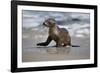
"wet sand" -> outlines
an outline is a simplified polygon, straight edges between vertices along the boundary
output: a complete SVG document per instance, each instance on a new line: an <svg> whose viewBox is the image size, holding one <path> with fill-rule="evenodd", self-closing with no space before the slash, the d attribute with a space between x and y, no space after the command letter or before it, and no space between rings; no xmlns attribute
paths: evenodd
<svg viewBox="0 0 100 73"><path fill-rule="evenodd" d="M29 30L23 29L23 33L22 44L23 49L22 47L22 62L30 62L45 61L49 61L64 60L76 60L85 59L89 59L90 57L90 41L89 36L83 37L85 38L79 37L70 36L72 37L72 44L74 45L78 45L81 47L59 47L57 48L58 47L53 47L55 44L56 43L52 41L50 44L51 45L45 46L47 47L39 46L36 45L37 43L45 41L47 37L47 30L46 32L40 31L42 32L38 31L40 32L36 31L38 30L34 31L36 29L31 30L27 29Z"/></svg>

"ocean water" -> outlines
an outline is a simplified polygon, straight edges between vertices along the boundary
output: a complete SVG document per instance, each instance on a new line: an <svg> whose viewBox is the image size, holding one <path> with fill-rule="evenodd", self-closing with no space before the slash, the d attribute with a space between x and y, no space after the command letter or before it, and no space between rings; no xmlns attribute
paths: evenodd
<svg viewBox="0 0 100 73"><path fill-rule="evenodd" d="M71 36L82 37L89 36L90 34L90 14L88 13L80 13L76 12L78 13L74 12L61 12L47 11L41 11L27 10L23 10L22 12L22 16L23 20L22 18L23 23L23 25L22 23L23 28L30 29L28 28L33 28L37 30L41 30L42 31L44 29L42 24L46 19L50 18L54 18L56 21L58 26L62 28L66 28L70 33Z"/></svg>

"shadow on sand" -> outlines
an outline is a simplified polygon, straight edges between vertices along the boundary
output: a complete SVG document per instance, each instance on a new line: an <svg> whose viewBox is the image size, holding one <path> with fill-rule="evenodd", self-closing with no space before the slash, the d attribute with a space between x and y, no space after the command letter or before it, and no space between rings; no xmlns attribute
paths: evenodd
<svg viewBox="0 0 100 73"><path fill-rule="evenodd" d="M36 47L32 47L32 48L36 48L37 50L41 50L41 53L43 49L46 53L51 54L68 54L70 52L71 48L72 47L67 46L69 47L60 47L48 46L44 47L46 46L40 46Z"/></svg>

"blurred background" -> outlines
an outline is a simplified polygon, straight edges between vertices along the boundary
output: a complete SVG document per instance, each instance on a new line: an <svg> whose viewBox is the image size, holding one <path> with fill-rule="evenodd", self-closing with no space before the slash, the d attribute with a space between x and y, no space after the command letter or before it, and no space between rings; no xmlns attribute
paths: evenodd
<svg viewBox="0 0 100 73"><path fill-rule="evenodd" d="M56 12L52 11L54 12L48 11L49 12L45 11L36 11L28 10L24 10L22 11L23 15L22 13L23 17L23 28L33 28L38 30L39 29L41 31L45 29L41 29L43 25L42 24L46 19L50 18L54 18L56 20L59 27L63 27L69 30L71 36L83 37L88 36L89 36L90 32L90 14L88 13L83 13L69 12Z"/></svg>

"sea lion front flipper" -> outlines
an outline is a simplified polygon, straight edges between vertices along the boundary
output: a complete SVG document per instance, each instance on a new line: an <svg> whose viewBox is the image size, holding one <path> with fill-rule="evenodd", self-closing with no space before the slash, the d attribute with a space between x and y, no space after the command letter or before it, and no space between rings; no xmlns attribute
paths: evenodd
<svg viewBox="0 0 100 73"><path fill-rule="evenodd" d="M47 46L52 40L50 36L49 35L46 41L47 42L38 43L37 46Z"/></svg>

